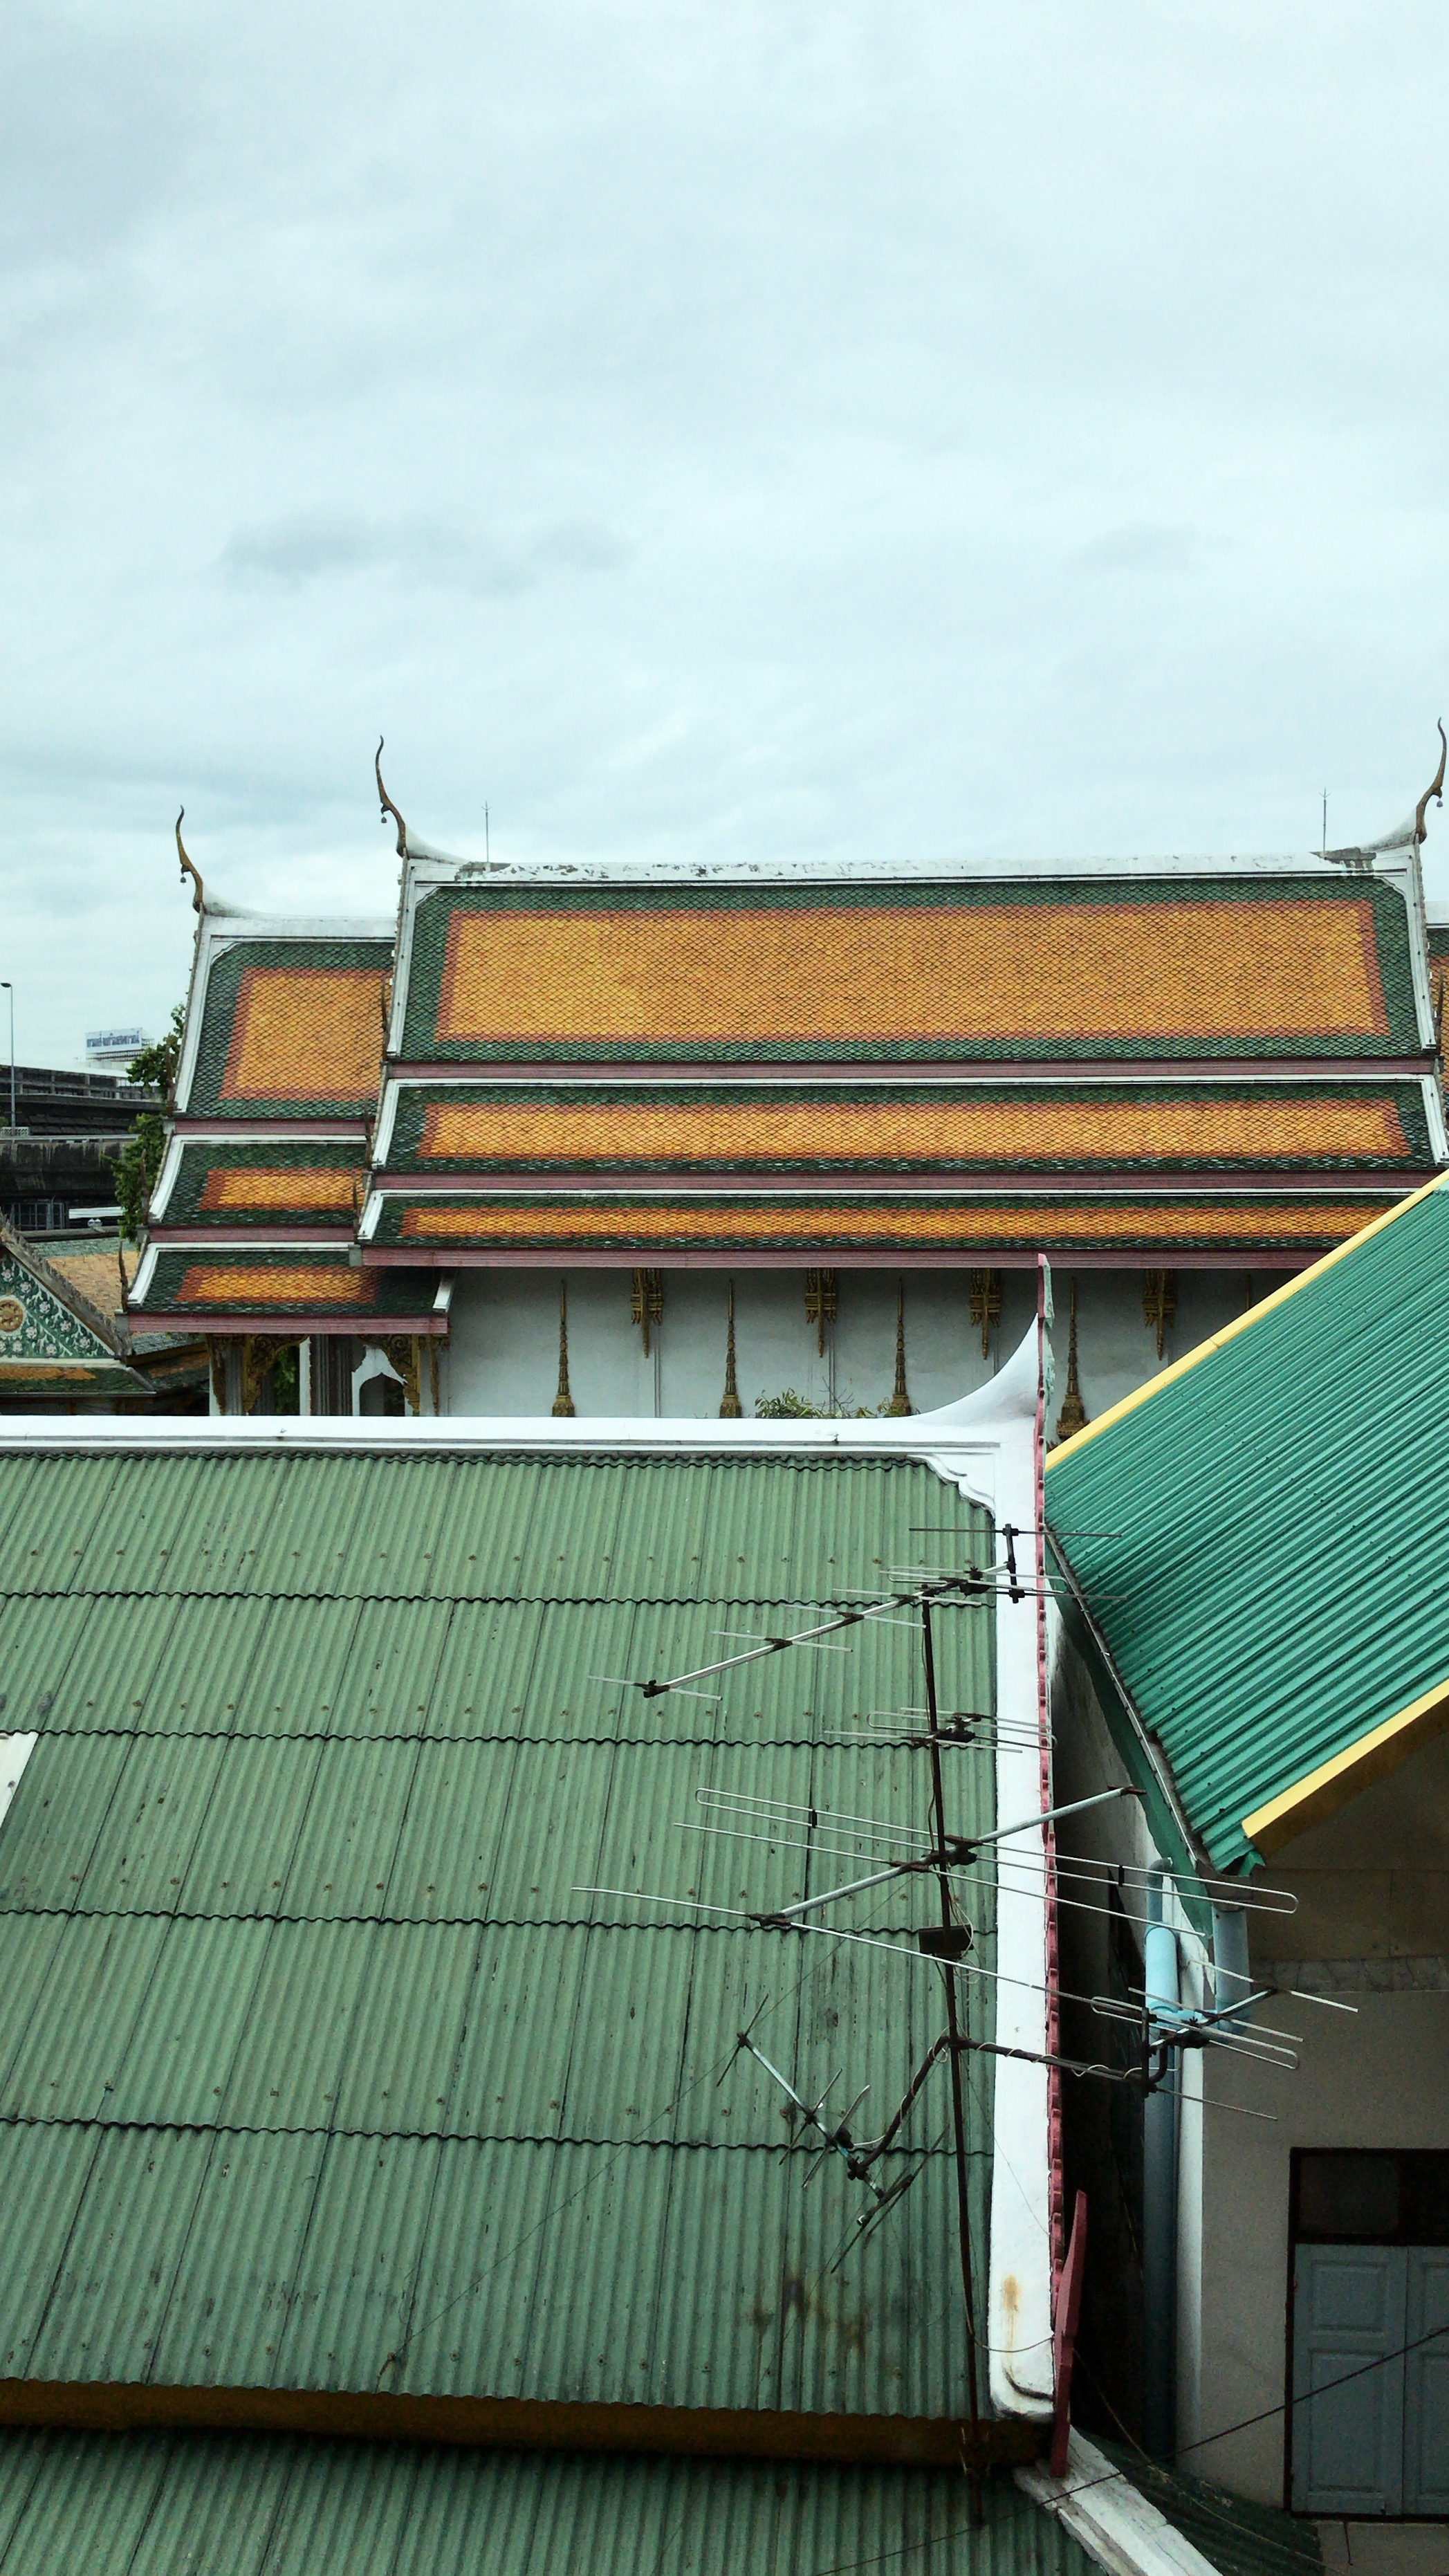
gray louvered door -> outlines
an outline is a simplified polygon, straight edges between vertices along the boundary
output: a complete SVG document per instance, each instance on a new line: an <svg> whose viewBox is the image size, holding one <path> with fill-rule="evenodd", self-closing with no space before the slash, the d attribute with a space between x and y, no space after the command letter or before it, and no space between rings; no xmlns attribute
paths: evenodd
<svg viewBox="0 0 1449 2576"><path fill-rule="evenodd" d="M1364 2519L1403 2512L1405 2345L1408 2256L1403 2248L1341 2245L1300 2245L1295 2256L1294 2339L1293 2503L1296 2511ZM1382 2368L1367 2367L1377 2354L1385 2357Z"/></svg>
<svg viewBox="0 0 1449 2576"><path fill-rule="evenodd" d="M1405 2449L1402 2511L1407 2515L1449 2515L1449 2247L1408 2248L1407 2273L1405 2383Z"/></svg>

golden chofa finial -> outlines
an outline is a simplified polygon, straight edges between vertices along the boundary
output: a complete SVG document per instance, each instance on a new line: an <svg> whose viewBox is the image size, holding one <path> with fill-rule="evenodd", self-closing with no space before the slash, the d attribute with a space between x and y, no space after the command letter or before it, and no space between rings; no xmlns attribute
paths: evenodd
<svg viewBox="0 0 1449 2576"><path fill-rule="evenodd" d="M1440 760L1434 780L1419 801L1416 811L1414 836L1415 844L1421 844L1425 838L1425 820L1427 807L1432 800L1442 807L1446 768L1446 755L1449 751L1449 743L1446 739L1444 723L1441 718L1438 723L1441 746Z"/></svg>
<svg viewBox="0 0 1449 2576"><path fill-rule="evenodd" d="M185 810L183 805L178 814L175 827L175 834L181 874L181 882L184 886L188 874L193 881L193 908L199 915L204 911L204 889L201 875L190 858L182 841L181 828Z"/></svg>
<svg viewBox="0 0 1449 2576"><path fill-rule="evenodd" d="M403 817L387 793L380 770L380 756L385 738L380 736L375 759L375 773L382 817L392 816L397 828L397 854L401 858L406 857L406 827Z"/></svg>

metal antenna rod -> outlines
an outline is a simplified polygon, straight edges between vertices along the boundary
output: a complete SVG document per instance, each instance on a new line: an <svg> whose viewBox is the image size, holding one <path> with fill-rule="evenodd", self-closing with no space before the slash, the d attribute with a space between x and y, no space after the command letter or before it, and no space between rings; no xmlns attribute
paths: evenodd
<svg viewBox="0 0 1449 2576"><path fill-rule="evenodd" d="M681 1689L688 1684L747 1665L796 1645L808 1643L865 1621L874 1614L868 1609L849 1611L817 1626L794 1634L767 1638L763 1643L738 1654L689 1671L667 1680L654 1680L631 1684L647 1699ZM890 1594L880 1600L880 1609L887 1609L900 1600L909 1600L911 1596Z"/></svg>
<svg viewBox="0 0 1449 2576"><path fill-rule="evenodd" d="M920 1858L907 1859L826 1891L759 1914L753 1919L773 1927L784 1925L843 1897L862 1892L897 1877L937 1870L944 1880L952 1869L966 1866L981 1849L1063 1815L1074 1813L1121 1797L1142 1795L1135 1787L1116 1787L972 1838L952 1837L947 1843ZM939 1733L933 1728L927 1739L931 1751L933 1775L939 1774ZM922 1602L923 1623L929 1623L929 1602Z"/></svg>
<svg viewBox="0 0 1449 2576"><path fill-rule="evenodd" d="M959 2022L954 1965L945 1957L940 1963L946 1991L957 2195L958 2233L964 2307L968 2341L968 2390L973 2456L978 2482L980 2437L975 2318L971 2252L967 2152ZM921 1601L922 1639L936 1843L943 1860L948 1848L943 1777L938 1741L939 1724L930 1599L926 1594ZM948 1934L955 1928L948 1875L944 1865L938 1875L942 1930ZM980 2519L980 2495L973 2492L973 2501Z"/></svg>

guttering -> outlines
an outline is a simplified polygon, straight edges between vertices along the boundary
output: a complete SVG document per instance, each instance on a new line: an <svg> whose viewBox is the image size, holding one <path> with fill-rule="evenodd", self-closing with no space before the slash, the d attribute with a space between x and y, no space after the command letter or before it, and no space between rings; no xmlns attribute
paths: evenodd
<svg viewBox="0 0 1449 2576"><path fill-rule="evenodd" d="M0 1417L0 1452L14 1448L215 1451L263 1449L384 1451L468 1455L500 1452L789 1454L798 1452L861 1456L902 1455L929 1463L945 1476L972 1479L971 1497L993 1508L993 1465L1000 1443L989 1422L970 1428L924 1413L894 1420L778 1421L675 1418L430 1417L398 1419L358 1417L98 1417L90 1422L55 1417L23 1426Z"/></svg>
<svg viewBox="0 0 1449 2576"><path fill-rule="evenodd" d="M0 2380L0 2426L115 2432L176 2429L303 2435L375 2441L436 2442L492 2448L959 2467L1012 2465L1034 2460L1044 2428L1023 2418L983 2422L974 2461L969 2427L954 2419L721 2409L339 2390L10 2379Z"/></svg>

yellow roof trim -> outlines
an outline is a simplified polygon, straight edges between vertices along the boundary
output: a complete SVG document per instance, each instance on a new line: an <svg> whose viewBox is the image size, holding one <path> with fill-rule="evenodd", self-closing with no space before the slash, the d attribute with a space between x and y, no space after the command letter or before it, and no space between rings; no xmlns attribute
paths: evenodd
<svg viewBox="0 0 1449 2576"><path fill-rule="evenodd" d="M1242 1832L1265 1856L1342 1808L1396 1767L1449 1724L1449 1682L1449 1677L1242 1820Z"/></svg>
<svg viewBox="0 0 1449 2576"><path fill-rule="evenodd" d="M1321 1276L1327 1269L1348 1256L1435 1191L1449 1184L1448 1170L1364 1226L1324 1256L1123 1399L1051 1451L1046 1460L1046 1473L1078 1452L1114 1424L1215 1353Z"/></svg>

